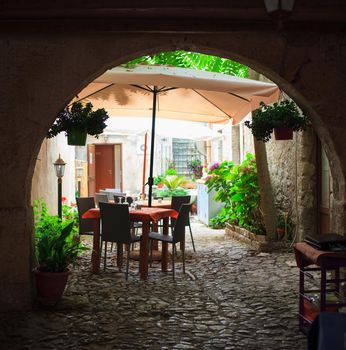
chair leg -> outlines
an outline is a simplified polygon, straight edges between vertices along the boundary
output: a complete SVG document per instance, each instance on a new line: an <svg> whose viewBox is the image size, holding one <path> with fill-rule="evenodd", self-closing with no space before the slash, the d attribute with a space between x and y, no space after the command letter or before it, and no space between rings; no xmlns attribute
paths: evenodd
<svg viewBox="0 0 346 350"><path fill-rule="evenodd" d="M128 279L129 265L130 249L130 245L132 244L128 244L127 247L127 260L126 269L126 273L125 278L127 282Z"/></svg>
<svg viewBox="0 0 346 350"><path fill-rule="evenodd" d="M106 269L106 265L107 251L107 243L109 242L105 242L105 246L104 257L104 272Z"/></svg>
<svg viewBox="0 0 346 350"><path fill-rule="evenodd" d="M183 266L183 272L185 275L185 244L182 250L182 254Z"/></svg>
<svg viewBox="0 0 346 350"><path fill-rule="evenodd" d="M175 279L175 259L176 247L174 243L172 246L173 253L172 251L172 268L173 282Z"/></svg>
<svg viewBox="0 0 346 350"><path fill-rule="evenodd" d="M196 252L194 241L191 227L190 223L189 222L189 227L190 235L193 247L193 251Z"/></svg>
<svg viewBox="0 0 346 350"><path fill-rule="evenodd" d="M150 238L149 242L149 246L150 256L150 267L152 267L152 259L153 261L152 254L152 241Z"/></svg>

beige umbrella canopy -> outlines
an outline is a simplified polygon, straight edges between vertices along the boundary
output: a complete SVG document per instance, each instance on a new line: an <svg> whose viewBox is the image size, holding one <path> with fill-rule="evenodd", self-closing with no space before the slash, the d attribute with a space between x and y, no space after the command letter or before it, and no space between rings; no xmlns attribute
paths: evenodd
<svg viewBox="0 0 346 350"><path fill-rule="evenodd" d="M267 104L278 101L280 89L274 83L268 83L221 74L173 67L140 65L132 68L117 67L106 72L89 85L78 95L77 99L91 102L95 108L105 108L111 117L152 117L152 129L149 180L149 207L151 203L151 199L153 179L153 167L155 124L156 117L174 119L214 123L226 123L231 120L233 125L238 123L250 112L258 108L261 101Z"/></svg>
<svg viewBox="0 0 346 350"><path fill-rule="evenodd" d="M115 68L106 72L89 85L78 95L78 99L85 99L93 104L97 108L105 108L111 116L120 116L151 117L153 110L153 98L152 87L156 86L161 92L157 94L156 111L156 117L214 123L224 123L232 119L233 125L238 123L250 112L258 108L261 101L267 104L278 101L280 91L276 84L235 77L223 74L172 67L139 65L131 69L120 67Z"/></svg>

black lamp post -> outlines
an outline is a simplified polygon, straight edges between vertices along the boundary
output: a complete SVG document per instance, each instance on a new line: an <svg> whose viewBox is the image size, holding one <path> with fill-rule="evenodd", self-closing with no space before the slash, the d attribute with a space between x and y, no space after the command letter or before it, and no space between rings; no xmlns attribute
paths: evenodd
<svg viewBox="0 0 346 350"><path fill-rule="evenodd" d="M77 168L76 166L76 170L77 182L78 185L77 194L79 198L81 194L81 180L83 172L83 168L82 166L78 166Z"/></svg>
<svg viewBox="0 0 346 350"><path fill-rule="evenodd" d="M59 153L59 158L55 161L54 166L55 172L58 179L58 215L61 219L62 217L62 178L64 174L65 168L66 163L61 158Z"/></svg>

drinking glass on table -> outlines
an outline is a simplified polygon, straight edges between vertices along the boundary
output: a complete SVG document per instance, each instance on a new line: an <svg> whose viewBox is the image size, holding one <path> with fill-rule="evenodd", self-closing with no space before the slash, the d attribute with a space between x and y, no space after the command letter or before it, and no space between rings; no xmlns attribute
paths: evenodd
<svg viewBox="0 0 346 350"><path fill-rule="evenodd" d="M127 199L126 200L129 206L131 206L133 202L134 202L133 197L129 196L125 198Z"/></svg>

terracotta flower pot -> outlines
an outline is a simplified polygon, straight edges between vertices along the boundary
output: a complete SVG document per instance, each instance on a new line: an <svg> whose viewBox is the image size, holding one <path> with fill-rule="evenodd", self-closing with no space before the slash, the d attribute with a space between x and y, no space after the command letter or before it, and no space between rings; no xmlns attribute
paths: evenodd
<svg viewBox="0 0 346 350"><path fill-rule="evenodd" d="M289 128L285 127L282 127L278 128L274 128L274 133L276 141L277 140L292 140L293 138L293 130Z"/></svg>
<svg viewBox="0 0 346 350"><path fill-rule="evenodd" d="M34 271L36 279L36 286L37 294L38 298L44 302L56 302L60 300L66 287L68 276L70 274L70 270L63 272L45 272L41 271L36 268Z"/></svg>
<svg viewBox="0 0 346 350"><path fill-rule="evenodd" d="M72 129L67 132L68 144L68 145L83 146L86 144L87 132L86 130L74 129Z"/></svg>
<svg viewBox="0 0 346 350"><path fill-rule="evenodd" d="M283 228L277 228L276 230L277 234L277 238L278 240L282 240L284 238L285 234L285 229Z"/></svg>

